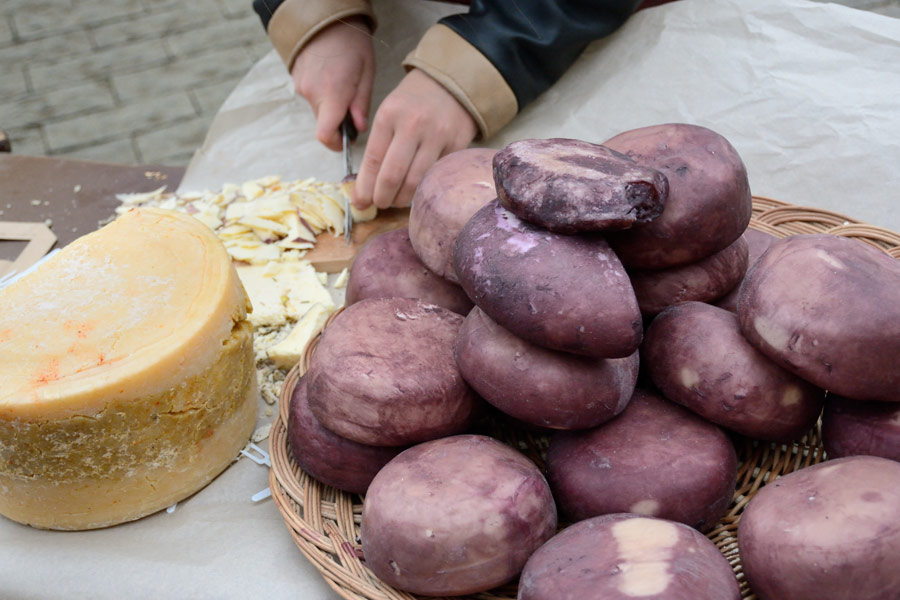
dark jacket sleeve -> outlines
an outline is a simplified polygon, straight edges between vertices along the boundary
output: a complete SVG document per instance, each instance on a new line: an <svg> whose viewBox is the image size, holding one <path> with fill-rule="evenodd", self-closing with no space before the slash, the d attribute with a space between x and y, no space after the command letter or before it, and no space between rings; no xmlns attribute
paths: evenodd
<svg viewBox="0 0 900 600"><path fill-rule="evenodd" d="M270 21L275 11L284 0L253 0L252 5L254 10L258 15L264 28L267 29Z"/></svg>
<svg viewBox="0 0 900 600"><path fill-rule="evenodd" d="M520 110L556 82L591 42L609 35L624 23L640 4L640 0L473 0L468 13L445 17L440 22L453 30L483 54L497 69L511 88L516 98Z"/></svg>

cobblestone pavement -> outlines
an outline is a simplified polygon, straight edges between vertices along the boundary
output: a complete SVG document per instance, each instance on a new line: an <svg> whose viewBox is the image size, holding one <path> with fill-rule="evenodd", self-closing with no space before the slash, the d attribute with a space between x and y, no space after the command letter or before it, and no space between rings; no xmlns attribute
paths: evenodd
<svg viewBox="0 0 900 600"><path fill-rule="evenodd" d="M135 164L186 165L193 151L201 144L210 122L223 101L249 68L271 48L249 0L2 0L0 7L0 128L8 132L15 154L61 156ZM839 0L842 4L900 18L900 0Z"/></svg>

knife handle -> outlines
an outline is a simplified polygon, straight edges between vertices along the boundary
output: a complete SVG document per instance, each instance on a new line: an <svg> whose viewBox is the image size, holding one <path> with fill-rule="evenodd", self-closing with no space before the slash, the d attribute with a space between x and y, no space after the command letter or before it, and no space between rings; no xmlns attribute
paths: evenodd
<svg viewBox="0 0 900 600"><path fill-rule="evenodd" d="M342 137L345 136L348 140L352 142L356 140L358 136L358 132L353 122L352 116L348 111L341 125L341 129Z"/></svg>

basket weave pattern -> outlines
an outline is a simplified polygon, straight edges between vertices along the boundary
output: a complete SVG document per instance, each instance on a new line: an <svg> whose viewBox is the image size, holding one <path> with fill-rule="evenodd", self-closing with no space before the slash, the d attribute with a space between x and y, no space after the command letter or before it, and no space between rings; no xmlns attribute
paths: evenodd
<svg viewBox="0 0 900 600"><path fill-rule="evenodd" d="M320 483L299 468L292 458L288 444L286 426L290 397L297 382L308 366L310 358L318 339L309 345L303 358L289 373L284 382L279 402L279 411L270 433L269 444L272 463L270 482L273 499L300 551L318 569L325 580L341 597L350 600L412 600L419 597L395 589L383 583L365 566L358 537L362 504L360 496L339 491ZM737 526L743 509L761 486L777 477L822 461L824 457L819 426L793 445L782 445L746 440L739 442L737 448L740 464L735 494L728 513L707 535L730 562L738 578L743 599L755 599L742 573L737 543ZM826 233L855 238L870 244L900 260L900 235L889 230L861 223L843 215L823 210L798 207L780 201L754 196L750 227L781 237L795 234ZM496 436L520 449L542 467L548 439L532 433L506 430L494 432ZM516 598L516 585L512 584L465 598L482 600L510 600Z"/></svg>

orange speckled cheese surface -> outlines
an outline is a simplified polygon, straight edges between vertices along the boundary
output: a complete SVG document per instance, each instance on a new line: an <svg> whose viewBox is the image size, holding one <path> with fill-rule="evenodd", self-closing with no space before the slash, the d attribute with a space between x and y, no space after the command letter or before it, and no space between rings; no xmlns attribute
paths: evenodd
<svg viewBox="0 0 900 600"><path fill-rule="evenodd" d="M210 229L192 217L160 209L134 209L100 230L76 240L29 275L0 292L0 491L0 514L37 527L79 529L107 526L154 512L198 490L228 465L245 443L255 422L257 391L247 297L225 249Z"/></svg>

